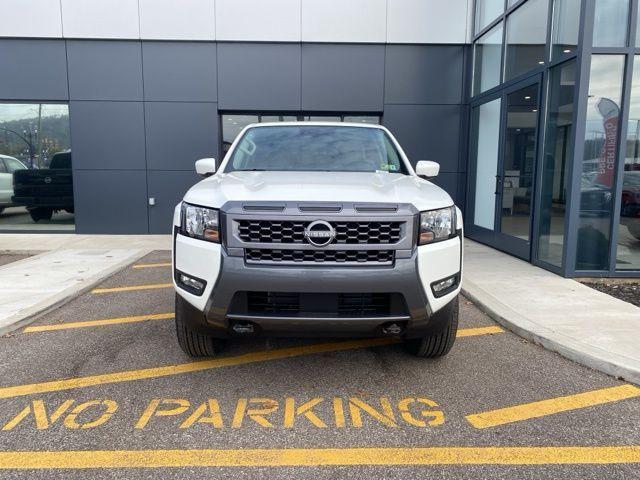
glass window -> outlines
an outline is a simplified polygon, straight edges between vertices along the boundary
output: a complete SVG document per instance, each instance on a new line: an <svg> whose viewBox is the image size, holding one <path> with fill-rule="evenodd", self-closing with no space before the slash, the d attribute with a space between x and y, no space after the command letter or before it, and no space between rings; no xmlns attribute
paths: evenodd
<svg viewBox="0 0 640 480"><path fill-rule="evenodd" d="M629 119L626 146L626 155L623 172L620 217L618 228L618 235L616 255L616 268L621 270L628 269L640 269L640 55L636 55L634 59L633 77L629 109Z"/></svg>
<svg viewBox="0 0 640 480"><path fill-rule="evenodd" d="M639 14L635 17L637 17L636 30L636 37L635 44L636 48L640 48L640 14Z"/></svg>
<svg viewBox="0 0 640 480"><path fill-rule="evenodd" d="M591 64L584 144L584 155L582 165L580 211L576 265L577 270L599 270L608 269L612 200L618 154L617 143L624 65L624 55L592 55Z"/></svg>
<svg viewBox="0 0 640 480"><path fill-rule="evenodd" d="M536 161L536 148L538 124L538 96L539 84L536 83L509 94L506 98L507 102L506 107L507 112L504 136L504 147L503 160L500 172L502 183L501 187L500 232L529 241L533 190L533 177Z"/></svg>
<svg viewBox="0 0 640 480"><path fill-rule="evenodd" d="M474 224L487 229L493 230L495 225L496 181L499 141L500 115L500 98L473 108L472 114L472 168L475 174L474 219Z"/></svg>
<svg viewBox="0 0 640 480"><path fill-rule="evenodd" d="M274 122L278 122L282 121L287 122L297 121L297 116L293 115L260 115L259 122L261 123Z"/></svg>
<svg viewBox="0 0 640 480"><path fill-rule="evenodd" d="M380 116L349 116L345 115L343 118L343 122L365 123L370 124L380 124Z"/></svg>
<svg viewBox="0 0 640 480"><path fill-rule="evenodd" d="M478 33L503 13L505 4L504 0L476 0L475 21L475 32Z"/></svg>
<svg viewBox="0 0 640 480"><path fill-rule="evenodd" d="M502 43L503 31L502 24L499 24L479 38L474 45L473 95L476 95L500 84Z"/></svg>
<svg viewBox="0 0 640 480"><path fill-rule="evenodd" d="M562 266L567 192L568 169L573 157L573 106L576 84L576 61L572 60L551 69L548 90L543 154L541 158L542 177L540 199L538 259L556 266Z"/></svg>
<svg viewBox="0 0 640 480"><path fill-rule="evenodd" d="M249 115L231 114L229 115L222 115L222 122L223 156L228 151L231 145L237 136L247 125L259 122L259 115Z"/></svg>
<svg viewBox="0 0 640 480"><path fill-rule="evenodd" d="M505 81L516 77L544 64L545 60L546 28L547 22L548 0L529 0L507 17L507 27L505 57Z"/></svg>
<svg viewBox="0 0 640 480"><path fill-rule="evenodd" d="M593 37L593 47L619 47L626 46L629 5L629 0L596 0L595 7L595 13Z"/></svg>
<svg viewBox="0 0 640 480"><path fill-rule="evenodd" d="M0 103L0 157L3 168L0 172L0 230L74 230L74 206L71 161L68 104L18 104Z"/></svg>
<svg viewBox="0 0 640 480"><path fill-rule="evenodd" d="M333 126L270 126L251 128L245 133L234 151L225 171L328 171L351 172L382 172L392 174L408 174L405 166L395 148L384 131L377 128L366 128L355 126Z"/></svg>
<svg viewBox="0 0 640 480"><path fill-rule="evenodd" d="M342 120L341 116L326 116L313 115L309 116L304 116L304 121L329 122L341 122Z"/></svg>
<svg viewBox="0 0 640 480"><path fill-rule="evenodd" d="M581 4L581 0L554 0L553 5L552 40L551 59L555 60L569 54L575 54L577 48L579 31L579 24Z"/></svg>

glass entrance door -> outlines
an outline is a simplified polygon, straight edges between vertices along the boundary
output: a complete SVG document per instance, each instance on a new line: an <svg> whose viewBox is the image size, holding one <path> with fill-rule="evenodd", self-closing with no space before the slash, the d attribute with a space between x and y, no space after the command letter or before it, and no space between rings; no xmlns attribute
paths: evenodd
<svg viewBox="0 0 640 480"><path fill-rule="evenodd" d="M531 260L531 247L534 189L537 153L540 100L540 77L537 76L513 86L491 100L472 106L470 158L470 180L468 196L470 217L468 236L527 260Z"/></svg>
<svg viewBox="0 0 640 480"><path fill-rule="evenodd" d="M503 152L496 179L497 183L497 199L498 240L511 252L523 258L530 259L530 248L535 172L537 153L539 109L539 84L537 82L506 93L505 114L503 133Z"/></svg>

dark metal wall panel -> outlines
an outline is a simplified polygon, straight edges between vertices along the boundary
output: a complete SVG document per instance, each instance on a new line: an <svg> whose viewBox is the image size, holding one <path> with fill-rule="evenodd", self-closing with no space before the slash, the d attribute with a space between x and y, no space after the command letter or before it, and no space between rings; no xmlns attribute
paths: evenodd
<svg viewBox="0 0 640 480"><path fill-rule="evenodd" d="M215 43L187 42L143 42L142 56L143 60L144 94L145 100L160 101L194 101L217 102L217 68L216 47Z"/></svg>
<svg viewBox="0 0 640 480"><path fill-rule="evenodd" d="M385 92L384 101L388 104L458 104L462 102L464 60L464 47L445 45L437 46L399 45L387 45L385 63Z"/></svg>
<svg viewBox="0 0 640 480"><path fill-rule="evenodd" d="M458 105L385 105L383 121L385 126L393 132L413 164L420 160L430 160L438 162L441 167L441 172L457 172L459 167L460 118L462 107Z"/></svg>
<svg viewBox="0 0 640 480"><path fill-rule="evenodd" d="M125 100L134 101L143 99L142 64L141 43L133 41L79 41L67 41L68 68L69 82L69 92L71 100Z"/></svg>
<svg viewBox="0 0 640 480"><path fill-rule="evenodd" d="M0 99L5 100L15 99L28 100L68 100L67 64L64 40L41 40L1 39L0 44Z"/></svg>
<svg viewBox="0 0 640 480"><path fill-rule="evenodd" d="M130 234L148 233L147 191L146 180L146 171L142 170L135 171L127 170L74 170L74 196L76 227L76 233L83 234L93 233Z"/></svg>
<svg viewBox="0 0 640 480"><path fill-rule="evenodd" d="M74 168L81 169L138 170L146 168L145 151L144 111L142 102L70 101L70 126Z"/></svg>
<svg viewBox="0 0 640 480"><path fill-rule="evenodd" d="M154 170L180 170L193 171L195 161L200 158L213 157L218 158L219 138L219 124L216 103L160 102L145 102L147 168Z"/></svg>
<svg viewBox="0 0 640 480"><path fill-rule="evenodd" d="M429 180L433 183L439 186L446 191L452 198L455 203L459 206L461 206L461 193L459 189L460 177L464 175L463 173L457 173L443 172L436 177Z"/></svg>
<svg viewBox="0 0 640 480"><path fill-rule="evenodd" d="M301 65L301 48L299 44L218 43L218 68L219 104L221 109L234 110L299 110L301 103L300 85Z"/></svg>
<svg viewBox="0 0 640 480"><path fill-rule="evenodd" d="M147 175L148 183L148 196L155 199L155 205L149 207L149 225L150 233L159 234L167 234L171 233L171 228L174 208L182 199L187 190L202 178L193 171L148 171Z"/></svg>
<svg viewBox="0 0 640 480"><path fill-rule="evenodd" d="M385 45L349 45L303 44L302 49L302 109L313 111L383 111Z"/></svg>

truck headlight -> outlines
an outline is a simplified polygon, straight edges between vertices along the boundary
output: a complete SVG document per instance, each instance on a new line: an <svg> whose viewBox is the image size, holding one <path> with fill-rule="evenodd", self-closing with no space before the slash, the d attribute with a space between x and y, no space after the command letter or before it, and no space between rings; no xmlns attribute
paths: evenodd
<svg viewBox="0 0 640 480"><path fill-rule="evenodd" d="M220 243L219 220L219 210L193 205L183 202L181 213L181 223L180 230L182 234L190 237L212 242Z"/></svg>
<svg viewBox="0 0 640 480"><path fill-rule="evenodd" d="M422 212L420 214L418 245L422 245L451 238L456 235L456 228L455 221L456 215L455 206Z"/></svg>

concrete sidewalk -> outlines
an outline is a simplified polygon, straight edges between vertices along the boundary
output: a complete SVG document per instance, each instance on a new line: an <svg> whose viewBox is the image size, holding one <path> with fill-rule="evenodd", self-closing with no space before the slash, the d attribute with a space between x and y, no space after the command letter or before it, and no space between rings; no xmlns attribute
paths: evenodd
<svg viewBox="0 0 640 480"><path fill-rule="evenodd" d="M0 253L38 252L56 250L83 249L132 249L155 250L170 250L172 238L170 234L164 235L91 235L69 234L22 234L0 233Z"/></svg>
<svg viewBox="0 0 640 480"><path fill-rule="evenodd" d="M4 265L0 267L0 334L15 330L25 323L32 320L35 315L43 313L85 292L112 274L146 254L150 250L138 249L62 249L44 253Z"/></svg>
<svg viewBox="0 0 640 480"><path fill-rule="evenodd" d="M597 291L570 279L566 279L505 254L467 239L465 246L465 268L462 292L497 321L519 335L586 366L635 383L640 385L640 308Z"/></svg>

